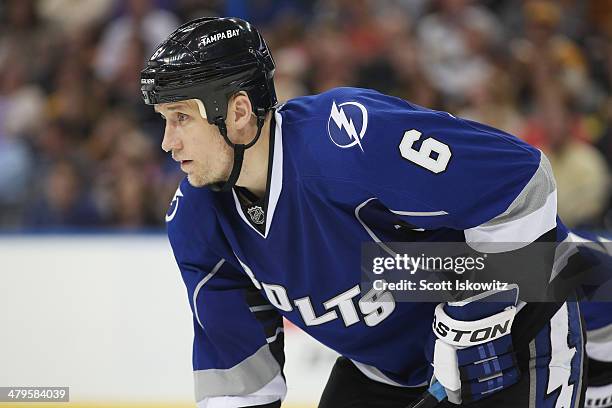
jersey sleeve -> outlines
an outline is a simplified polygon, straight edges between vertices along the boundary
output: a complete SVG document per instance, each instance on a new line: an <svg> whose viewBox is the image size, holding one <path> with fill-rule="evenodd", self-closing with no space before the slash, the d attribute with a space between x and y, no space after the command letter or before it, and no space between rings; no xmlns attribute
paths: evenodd
<svg viewBox="0 0 612 408"><path fill-rule="evenodd" d="M207 408L260 406L281 401L286 393L286 384L281 371L284 363L282 318L243 272L219 255L213 247L212 236L219 232L209 220L215 216L192 203L200 198L189 186L182 185L179 190L181 194L175 216L168 223L168 232L173 251L184 282L193 316L194 339L193 348L194 389L198 406ZM189 221L194 219L202 220L196 223Z"/></svg>
<svg viewBox="0 0 612 408"><path fill-rule="evenodd" d="M478 251L493 252L513 250L536 241L556 241L557 213L556 185L550 163L543 153L514 137L496 129L478 123L455 117L445 112L428 111L417 114L426 118L406 122L397 129L399 141L393 166L382 166L378 174L390 179L395 172L400 185L397 193L391 188L378 188L377 193L388 207L407 222L427 229L445 227L464 231L466 241ZM376 167L376 162L368 161L369 168Z"/></svg>

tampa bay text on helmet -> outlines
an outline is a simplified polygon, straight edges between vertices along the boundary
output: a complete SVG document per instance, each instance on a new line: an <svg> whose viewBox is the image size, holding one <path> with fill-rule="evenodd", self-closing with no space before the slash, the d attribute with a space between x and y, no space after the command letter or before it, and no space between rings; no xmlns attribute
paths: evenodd
<svg viewBox="0 0 612 408"><path fill-rule="evenodd" d="M232 168L227 181L213 184L211 188L218 191L229 191L239 178L245 151L256 143L261 134L266 115L277 103L273 80L275 64L267 45L263 38L251 24L238 18L224 18L206 17L191 21L181 26L168 37L156 50L147 62L145 69L141 73L141 88L144 101L149 105L176 102L195 99L198 104L200 114L212 125L216 125L225 142L233 149L234 155ZM228 104L231 97L241 91L246 92L257 120L257 132L248 143L241 144L232 142L228 136L226 124Z"/></svg>

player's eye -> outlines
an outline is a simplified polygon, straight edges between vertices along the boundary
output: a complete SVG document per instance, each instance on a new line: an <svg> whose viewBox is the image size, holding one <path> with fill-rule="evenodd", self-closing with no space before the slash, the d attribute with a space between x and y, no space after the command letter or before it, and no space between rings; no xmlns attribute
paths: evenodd
<svg viewBox="0 0 612 408"><path fill-rule="evenodd" d="M180 122L185 122L189 117L188 115L179 112L178 114L177 112L177 121Z"/></svg>

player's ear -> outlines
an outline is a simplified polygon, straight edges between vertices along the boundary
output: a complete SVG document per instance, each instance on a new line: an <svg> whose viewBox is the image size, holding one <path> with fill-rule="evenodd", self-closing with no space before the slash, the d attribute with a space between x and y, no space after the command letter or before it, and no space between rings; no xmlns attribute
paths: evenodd
<svg viewBox="0 0 612 408"><path fill-rule="evenodd" d="M230 100L228 110L228 121L232 122L227 124L232 127L239 132L247 128L251 120L252 106L250 100L245 92L241 91L233 96Z"/></svg>

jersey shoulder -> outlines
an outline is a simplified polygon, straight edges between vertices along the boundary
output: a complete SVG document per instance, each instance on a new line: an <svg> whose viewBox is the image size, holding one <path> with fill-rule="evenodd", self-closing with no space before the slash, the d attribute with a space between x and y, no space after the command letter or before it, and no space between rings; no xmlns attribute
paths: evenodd
<svg viewBox="0 0 612 408"><path fill-rule="evenodd" d="M362 88L348 87L338 87L319 94L299 97L290 100L281 106L280 111L283 116L283 121L289 124L300 122L311 121L316 118L328 119L335 104L337 111L344 110L352 110L351 107L364 107L369 115L379 110L386 112L392 111L398 109L405 113L408 111L427 113L433 113L435 111L415 105L403 99L383 94L375 90Z"/></svg>
<svg viewBox="0 0 612 408"><path fill-rule="evenodd" d="M400 128L403 124L398 121L390 121L390 117L401 117L433 114L433 111L412 104L399 98L389 96L370 89L344 87L335 88L320 94L295 98L282 105L278 111L282 121L281 129L284 146L293 154L297 168L301 175L311 176L326 175L334 178L336 168L341 175L346 172L347 166L357 165L353 161L368 150L367 146L373 146L384 142L385 136L395 133L390 127Z"/></svg>
<svg viewBox="0 0 612 408"><path fill-rule="evenodd" d="M336 167L341 174L346 174L346 168L357 170L367 163L376 165L374 170L391 166L395 171L398 166L404 168L403 173L421 179L425 176L447 172L466 175L465 167L480 167L481 171L498 164L500 159L506 159L511 163L516 156L521 156L521 162L530 161L536 166L539 161L539 151L514 136L494 128L457 117L447 112L428 109L399 98L383 94L374 90L357 88L335 88L321 94L293 99L280 108L284 145L299 152L299 156L305 164L310 163L313 167L301 166L306 173L334 175ZM462 160L453 160L452 166L447 163L451 156Z"/></svg>
<svg viewBox="0 0 612 408"><path fill-rule="evenodd" d="M215 232L218 228L218 220L214 193L207 187L199 188L191 186L185 177L179 185L169 205L165 218L169 239L175 251L181 252L186 248L191 247L193 243L210 245L215 237Z"/></svg>

